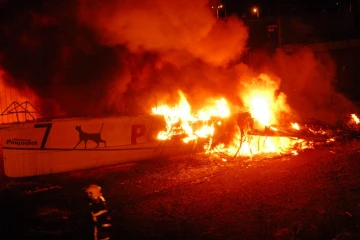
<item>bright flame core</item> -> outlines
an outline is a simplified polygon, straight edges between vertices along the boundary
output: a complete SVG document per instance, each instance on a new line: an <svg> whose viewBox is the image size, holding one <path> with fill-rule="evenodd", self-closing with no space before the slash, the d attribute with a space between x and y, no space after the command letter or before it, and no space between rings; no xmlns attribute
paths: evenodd
<svg viewBox="0 0 360 240"><path fill-rule="evenodd" d="M246 86L246 91L239 96L243 99L245 106L252 116L257 122L257 127L263 128L263 127L278 123L279 121L278 117L284 112L290 112L290 108L286 103L286 97L283 93L275 97L275 93L279 87L279 82L272 80L269 76L265 74L261 74L253 83Z"/></svg>
<svg viewBox="0 0 360 240"><path fill-rule="evenodd" d="M292 128L297 129L295 130L300 130L299 124L297 123L291 123Z"/></svg>
<svg viewBox="0 0 360 240"><path fill-rule="evenodd" d="M355 124L359 124L360 120L359 119L356 115L357 114L351 114L352 119Z"/></svg>
<svg viewBox="0 0 360 240"><path fill-rule="evenodd" d="M249 109L252 116L261 124L265 126L269 126L270 124L271 119L272 115L268 99L260 94L252 96L249 100Z"/></svg>

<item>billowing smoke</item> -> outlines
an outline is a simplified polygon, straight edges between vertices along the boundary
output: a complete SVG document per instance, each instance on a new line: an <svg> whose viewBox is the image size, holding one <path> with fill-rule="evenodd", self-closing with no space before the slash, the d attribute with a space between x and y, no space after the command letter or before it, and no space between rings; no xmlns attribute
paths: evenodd
<svg viewBox="0 0 360 240"><path fill-rule="evenodd" d="M229 86L236 87L237 82L236 75L229 76L228 70L224 68L234 61L238 61L245 50L247 35L247 29L241 21L233 16L225 21L217 21L208 4L208 0L192 1L164 1L160 0L112 1L103 2L95 0L91 1L80 1L79 16L81 23L91 27L98 34L100 42L108 46L125 46L128 50L134 56L129 64L128 83L125 94L128 95L116 103L122 107L129 107L142 112L149 109L157 103L164 100L169 101L180 87L196 103L196 98L201 99L205 96L223 94L232 90Z"/></svg>
<svg viewBox="0 0 360 240"><path fill-rule="evenodd" d="M223 96L236 105L242 105L240 93L244 91L243 83L262 72L253 72L239 60L245 52L248 33L247 27L237 17L230 17L225 20L217 20L206 0L191 1L187 0L166 1L162 0L110 0L106 1L94 0L63 1L49 0L25 1L13 0L2 3L0 11L0 67L5 70L10 77L9 83L20 89L29 87L40 100L40 109L48 115L54 115L64 112L72 116L80 116L145 113L158 104L178 101L177 90L181 89L189 99L193 106L204 103L205 98ZM300 113L309 115L330 104L327 99L335 94L331 84L334 72L328 69L329 64L318 60L309 52L301 52L291 56L279 52L269 61L261 61L261 70L278 76L280 89L288 96L291 108L303 109L303 104L315 105Z"/></svg>
<svg viewBox="0 0 360 240"><path fill-rule="evenodd" d="M82 20L94 29L100 34L100 40L107 45L124 45L133 53L151 52L158 53L162 56L174 56L174 53L190 54L192 59L198 58L206 63L219 66L223 66L243 52L247 38L247 31L242 22L235 18L230 18L225 22L216 20L209 7L206 0L192 1L132 0L119 1L111 0L106 2L95 0L82 0L79 9L79 15Z"/></svg>
<svg viewBox="0 0 360 240"><path fill-rule="evenodd" d="M297 112L301 117L312 117L330 122L334 122L340 119L350 111L354 111L355 106L346 98L341 94L335 91L336 68L335 63L326 52L315 54L308 48L304 48L289 56L281 51L277 52L272 61L274 70L278 76L282 79L282 83L281 90L286 93L288 102Z"/></svg>

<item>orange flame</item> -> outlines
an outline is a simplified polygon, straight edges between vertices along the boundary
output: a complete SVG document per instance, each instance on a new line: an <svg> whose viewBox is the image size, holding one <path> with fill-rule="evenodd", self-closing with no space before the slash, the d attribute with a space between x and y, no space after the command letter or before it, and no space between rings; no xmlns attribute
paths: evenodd
<svg viewBox="0 0 360 240"><path fill-rule="evenodd" d="M279 83L272 79L266 74L260 74L256 82L250 85L246 86L246 92L242 93L241 97L246 107L251 114L253 118L257 121L257 128L262 128L266 126L270 126L272 124L277 124L279 121L278 117L281 113L290 111L290 109L286 102L286 96L283 94L279 94L276 98L275 93L279 87Z"/></svg>
<svg viewBox="0 0 360 240"><path fill-rule="evenodd" d="M225 118L230 115L230 111L227 105L227 101L224 99L216 100L213 107L206 107L202 109L195 114L192 112L191 107L182 91L179 90L178 93L180 97L180 101L178 105L174 107L170 107L166 105L163 105L152 109L152 113L159 115L163 115L165 119L167 127L166 126L166 131L161 131L158 135L158 139L162 140L166 140L170 139L175 135L184 135L183 141L187 143L192 140L199 138L207 138L213 136L215 130L214 123L208 121L213 117ZM200 122L203 124L196 124ZM220 122L217 124L221 124Z"/></svg>

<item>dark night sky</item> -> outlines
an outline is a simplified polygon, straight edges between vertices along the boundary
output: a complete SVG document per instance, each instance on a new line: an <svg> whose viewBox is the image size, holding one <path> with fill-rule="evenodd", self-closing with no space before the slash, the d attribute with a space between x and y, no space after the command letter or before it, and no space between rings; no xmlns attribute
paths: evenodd
<svg viewBox="0 0 360 240"><path fill-rule="evenodd" d="M240 15L249 11L252 6L259 6L262 11L270 15L278 13L279 9L283 8L284 10L281 14L289 14L293 13L289 10L295 7L299 13L304 13L319 12L323 9L327 9L329 11L333 11L337 8L336 3L342 2L344 6L349 4L350 0L329 0L325 1L303 0L245 0L241 1L235 0L223 0L224 3L226 3L228 12Z"/></svg>

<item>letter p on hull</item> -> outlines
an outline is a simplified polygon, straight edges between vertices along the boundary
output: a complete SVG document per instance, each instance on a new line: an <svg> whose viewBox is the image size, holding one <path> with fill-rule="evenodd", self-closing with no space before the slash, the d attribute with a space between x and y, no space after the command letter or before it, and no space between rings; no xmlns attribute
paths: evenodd
<svg viewBox="0 0 360 240"><path fill-rule="evenodd" d="M146 130L146 129L145 125L141 124L135 124L137 125L132 125L131 134L131 144L137 144L137 138L144 136L145 136Z"/></svg>

